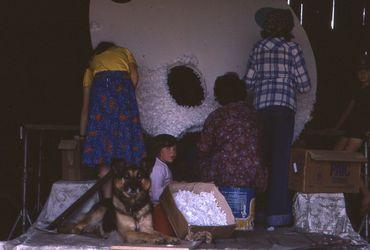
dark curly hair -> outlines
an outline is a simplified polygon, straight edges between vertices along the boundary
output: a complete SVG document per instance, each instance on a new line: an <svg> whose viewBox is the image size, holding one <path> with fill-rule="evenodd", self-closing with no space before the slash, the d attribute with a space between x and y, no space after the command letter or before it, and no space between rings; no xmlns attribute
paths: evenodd
<svg viewBox="0 0 370 250"><path fill-rule="evenodd" d="M116 46L113 42L103 41L99 43L93 51L93 55L97 55L102 53L112 47Z"/></svg>
<svg viewBox="0 0 370 250"><path fill-rule="evenodd" d="M177 140L174 136L167 134L161 134L159 135L158 135L153 138L152 151L152 156L158 156L158 153L159 155L161 149L165 147L171 147L177 145Z"/></svg>
<svg viewBox="0 0 370 250"><path fill-rule="evenodd" d="M158 157L162 148L166 147L170 147L174 146L178 144L178 142L177 138L171 135L167 134L161 134L149 139L147 147L148 155L142 160L141 165L145 167L150 174L151 172L156 160L156 157Z"/></svg>
<svg viewBox="0 0 370 250"><path fill-rule="evenodd" d="M224 106L225 105L234 102L243 101L246 99L247 95L244 81L241 80L237 74L233 72L230 72L218 77L215 82L214 90L214 94L217 102Z"/></svg>
<svg viewBox="0 0 370 250"><path fill-rule="evenodd" d="M286 9L277 9L270 11L267 16L265 21L263 24L263 29L261 33L262 38L275 37L283 37L287 40L290 41L290 40L295 37L291 34L291 32L294 26L294 21L293 16L290 10Z"/></svg>
<svg viewBox="0 0 370 250"><path fill-rule="evenodd" d="M117 45L112 42L104 41L102 41L91 51L89 57L89 61L87 63L86 67L88 68L90 66L90 62L93 60L94 56L102 53L112 47L116 46Z"/></svg>

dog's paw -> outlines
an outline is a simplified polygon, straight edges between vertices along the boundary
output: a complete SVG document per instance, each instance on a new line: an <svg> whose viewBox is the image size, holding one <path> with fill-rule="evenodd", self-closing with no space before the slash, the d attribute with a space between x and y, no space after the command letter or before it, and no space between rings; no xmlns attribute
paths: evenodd
<svg viewBox="0 0 370 250"><path fill-rule="evenodd" d="M166 237L166 243L169 244L175 245L180 243L180 239L173 237Z"/></svg>
<svg viewBox="0 0 370 250"><path fill-rule="evenodd" d="M152 239L152 243L159 244L163 244L167 243L166 239L164 237L160 236L157 236L159 237L154 237L156 238Z"/></svg>
<svg viewBox="0 0 370 250"><path fill-rule="evenodd" d="M201 231L194 233L190 232L185 238L186 240L193 241L199 241L204 242L208 244L210 244L213 240L213 236L210 232L206 231Z"/></svg>
<svg viewBox="0 0 370 250"><path fill-rule="evenodd" d="M109 238L110 234L110 232L106 232L101 224L98 224L94 225L87 227L83 230L83 233L86 233L96 235L97 237L106 239Z"/></svg>

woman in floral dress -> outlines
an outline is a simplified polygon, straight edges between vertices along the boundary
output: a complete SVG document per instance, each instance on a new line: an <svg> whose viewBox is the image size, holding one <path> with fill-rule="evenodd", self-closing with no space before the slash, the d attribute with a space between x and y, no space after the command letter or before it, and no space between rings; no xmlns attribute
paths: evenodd
<svg viewBox="0 0 370 250"><path fill-rule="evenodd" d="M267 184L267 169L263 167L259 156L260 152L259 147L259 133L257 117L253 107L246 102L246 92L244 83L235 73L229 73L222 76L218 77L215 83L214 92L216 99L222 106L210 114L206 120L204 126L198 146L199 154L200 173L202 181L213 181L216 185L221 186L244 187L253 188L259 191L264 191Z"/></svg>

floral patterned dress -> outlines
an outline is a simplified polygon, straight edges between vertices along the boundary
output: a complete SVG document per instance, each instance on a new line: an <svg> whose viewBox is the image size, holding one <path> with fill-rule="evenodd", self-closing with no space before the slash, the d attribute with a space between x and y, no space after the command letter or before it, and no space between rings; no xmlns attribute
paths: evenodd
<svg viewBox="0 0 370 250"><path fill-rule="evenodd" d="M254 188L258 191L265 191L267 184L267 169L262 164L260 158L259 140L258 139L260 134L258 126L257 115L253 108L249 106L244 102L234 102L219 108L210 114L206 120L204 126L198 146L199 152L199 160L201 181L212 181L219 186L245 187Z"/></svg>
<svg viewBox="0 0 370 250"><path fill-rule="evenodd" d="M139 113L133 85L127 73L122 71L103 71L95 75L90 92L90 98L86 140L84 145L83 158L83 163L89 166L95 166L99 164L110 165L112 158L120 158L125 160L129 164L138 164L145 155L145 152L142 129L140 123Z"/></svg>

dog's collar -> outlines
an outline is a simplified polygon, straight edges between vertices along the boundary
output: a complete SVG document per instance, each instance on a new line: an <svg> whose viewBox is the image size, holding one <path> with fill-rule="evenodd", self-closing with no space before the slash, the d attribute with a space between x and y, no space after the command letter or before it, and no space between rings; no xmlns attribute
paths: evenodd
<svg viewBox="0 0 370 250"><path fill-rule="evenodd" d="M141 210L143 208L148 204L143 204L142 206L138 207L129 208L129 209L122 208L113 203L113 205L116 211L122 214L129 215L133 217L134 217L134 213ZM120 202L122 202L119 199L117 200Z"/></svg>
<svg viewBox="0 0 370 250"><path fill-rule="evenodd" d="M127 210L117 206L113 203L113 205L116 211L121 214L128 215L134 218L135 220L136 218L136 217L134 213L137 210L131 209L130 208L127 212ZM140 209L144 208L144 207L143 205Z"/></svg>
<svg viewBox="0 0 370 250"><path fill-rule="evenodd" d="M113 205L115 209L115 211L121 214L127 215L131 216L134 220L135 226L135 231L137 232L139 231L139 227L138 218L134 215L134 211L131 209L128 211L126 211L126 210L119 207L117 207L113 202Z"/></svg>

